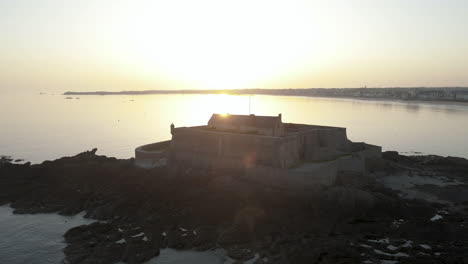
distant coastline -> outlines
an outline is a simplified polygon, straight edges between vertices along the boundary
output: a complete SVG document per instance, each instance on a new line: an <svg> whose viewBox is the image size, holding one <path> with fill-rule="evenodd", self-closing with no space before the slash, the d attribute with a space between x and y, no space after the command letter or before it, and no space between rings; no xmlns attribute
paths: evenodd
<svg viewBox="0 0 468 264"><path fill-rule="evenodd" d="M414 101L441 101L464 102L468 102L468 87L433 87L429 88L423 87L395 87L393 88L316 88L294 89L237 89L215 90L154 90L132 91L121 91L117 92L107 91L81 92L67 91L62 95L140 95L163 94L221 94L244 95L266 95L289 96L323 97L340 98L371 99L403 100Z"/></svg>

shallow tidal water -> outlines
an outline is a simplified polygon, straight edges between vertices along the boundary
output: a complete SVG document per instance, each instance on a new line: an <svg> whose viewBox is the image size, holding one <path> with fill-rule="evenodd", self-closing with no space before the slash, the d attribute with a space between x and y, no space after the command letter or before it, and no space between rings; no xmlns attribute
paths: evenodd
<svg viewBox="0 0 468 264"><path fill-rule="evenodd" d="M394 150L407 154L432 154L468 157L468 104L457 103L387 101L300 97L267 96L203 95L152 95L72 96L70 100L59 94L10 93L0 95L0 155L7 155L35 163L72 155L97 147L98 154L126 158L133 157L135 147L145 144L170 139L170 124L177 126L205 125L213 113L249 114L249 100L251 113L259 115L277 115L282 112L283 122L299 123L346 127L348 136L353 141L362 141L382 146L384 150Z"/></svg>
<svg viewBox="0 0 468 264"><path fill-rule="evenodd" d="M63 235L67 230L73 227L94 222L95 221L83 218L83 214L70 217L62 216L55 214L33 214L19 215L13 214L13 209L8 206L0 206L0 264L53 264L62 263L65 256L62 251L65 246ZM221 250L201 252L191 251L178 251L171 249L163 249L158 257L156 257L146 263L147 264L217 264L230 263Z"/></svg>
<svg viewBox="0 0 468 264"><path fill-rule="evenodd" d="M35 263L40 264L57 263L61 263L64 257L62 250L65 246L63 235L67 230L73 227L93 222L92 220L85 219L80 215L69 217L62 216L54 214L16 215L12 213L13 209L8 206L0 206L0 263L17 264Z"/></svg>

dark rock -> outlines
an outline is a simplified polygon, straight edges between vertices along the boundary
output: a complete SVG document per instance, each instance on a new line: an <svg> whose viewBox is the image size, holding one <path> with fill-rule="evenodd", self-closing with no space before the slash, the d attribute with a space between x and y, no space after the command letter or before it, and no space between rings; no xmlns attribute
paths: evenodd
<svg viewBox="0 0 468 264"><path fill-rule="evenodd" d="M227 249L227 255L231 258L236 260L245 261L249 260L254 258L254 253L251 249L243 247L239 245L235 245L230 247Z"/></svg>
<svg viewBox="0 0 468 264"><path fill-rule="evenodd" d="M189 249L193 247L193 242L195 238L195 234L192 231L181 228L174 228L169 231L168 230L167 237L168 247L176 249Z"/></svg>
<svg viewBox="0 0 468 264"><path fill-rule="evenodd" d="M400 156L398 152L396 151L384 151L386 152L382 152L382 158L388 160L396 162L399 160L399 156Z"/></svg>
<svg viewBox="0 0 468 264"><path fill-rule="evenodd" d="M123 253L122 260L129 264L138 264L143 263L159 255L160 251L158 247L154 247L149 243L142 240L128 240L125 249Z"/></svg>
<svg viewBox="0 0 468 264"><path fill-rule="evenodd" d="M233 225L222 233L218 241L222 246L227 246L235 244L241 244L249 242L252 239L251 234L248 229L248 228L238 225Z"/></svg>
<svg viewBox="0 0 468 264"><path fill-rule="evenodd" d="M367 239L389 238L396 246L410 239L415 243L432 245L433 251L444 253L436 260L447 259L461 263L467 257L468 225L468 210L454 212L447 210L446 205L401 199L398 194L369 178L362 182L360 178L341 178L341 185L324 188L291 191L257 184L239 179L227 172L218 173L202 171L194 169L181 171L182 175L160 168L146 170L135 168L132 159L122 160L96 155L97 149L37 165L24 165L11 163L3 159L0 163L0 204L10 203L17 213L33 213L56 212L65 215L72 215L85 210L88 217L107 221L72 228L64 235L67 245L64 250L68 263L115 263L123 260L129 263L142 263L159 254L159 249L168 246L172 248L206 250L220 245L227 249L229 255L241 261L253 258L255 252L263 252L256 263L260 264L266 256L269 263L363 263L359 253L373 254L373 250L359 247L359 243L368 243ZM466 160L457 158L432 156L404 156L394 152L386 152L381 164L373 166L372 171L384 175L396 170L408 170L446 176L450 179L463 182L466 177ZM437 189L433 186L417 187L439 197L456 201L459 208L468 203L467 185L454 185L449 187ZM402 262L415 263L428 260L417 252L432 252L422 249L405 249L410 256ZM428 220L441 210L449 211L442 220L435 222ZM385 245L371 245L385 251ZM396 228L392 222L403 218Z"/></svg>
<svg viewBox="0 0 468 264"><path fill-rule="evenodd" d="M216 228L211 226L201 226L203 227L199 227L194 230L195 237L193 243L193 245L198 248L197 249L201 250L205 250L213 246L215 246L214 245L218 238L218 232Z"/></svg>

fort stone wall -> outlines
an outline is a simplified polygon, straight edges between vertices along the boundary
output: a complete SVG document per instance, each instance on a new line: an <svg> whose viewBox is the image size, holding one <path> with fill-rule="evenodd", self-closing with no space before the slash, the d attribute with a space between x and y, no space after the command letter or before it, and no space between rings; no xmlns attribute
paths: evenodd
<svg viewBox="0 0 468 264"><path fill-rule="evenodd" d="M351 151L350 141L346 138L346 129L339 128L299 125L301 130L283 137L275 137L245 133L236 133L213 130L205 126L197 127L182 127L174 129L170 152L170 161L176 163L182 163L194 167L217 168L250 168L256 166L267 166L277 168L290 168L304 161L317 161L332 160Z"/></svg>
<svg viewBox="0 0 468 264"><path fill-rule="evenodd" d="M183 127L174 129L169 156L172 163L182 163L194 167L217 168L250 168L258 165L276 167L281 167L281 148L282 142L281 138L277 137L262 136L247 134L212 131L201 128L196 129Z"/></svg>
<svg viewBox="0 0 468 264"><path fill-rule="evenodd" d="M284 138L288 145L292 142L297 145L294 147L290 147L287 149L294 149L295 151L294 155L298 155L299 159L305 161L323 161L336 159L338 157L351 151L351 143L347 138L345 128L323 127L317 126L299 125L300 131L298 132L292 133ZM290 151L284 154L293 155Z"/></svg>
<svg viewBox="0 0 468 264"><path fill-rule="evenodd" d="M170 146L170 141L162 141L164 142L159 142L151 144L144 145L139 147L135 149L135 165L142 168L148 168L161 167L166 165L167 161L167 152Z"/></svg>

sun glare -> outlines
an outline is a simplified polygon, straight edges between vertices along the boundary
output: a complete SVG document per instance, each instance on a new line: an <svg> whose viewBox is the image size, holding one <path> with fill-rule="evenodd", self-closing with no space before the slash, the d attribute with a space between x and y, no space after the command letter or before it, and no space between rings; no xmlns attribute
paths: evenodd
<svg viewBox="0 0 468 264"><path fill-rule="evenodd" d="M184 119L190 119L189 123L194 125L206 122L206 119L210 117L213 113L217 113L223 116L226 116L230 114L248 114L249 108L249 98L246 96L239 96L224 94L218 94L216 95L213 94L209 95L200 95L195 98L192 96L180 96L178 100L184 102L180 104L188 108L179 110L186 113L190 113L190 116L185 116Z"/></svg>
<svg viewBox="0 0 468 264"><path fill-rule="evenodd" d="M163 72L167 77L193 85L193 88L214 89L229 89L251 87L262 87L266 80L290 70L292 65L310 55L315 55L314 60L317 60L320 49L320 30L304 20L311 14L306 14L296 5L284 5L261 1L249 3L249 9L245 9L245 4L221 1L184 2L185 8L168 1L163 3L154 4L154 10L162 9L178 11L156 14L143 12L136 21L127 21L123 31L126 36L127 47L133 52L130 56L150 74L154 72ZM257 15L261 13L262 20Z"/></svg>

